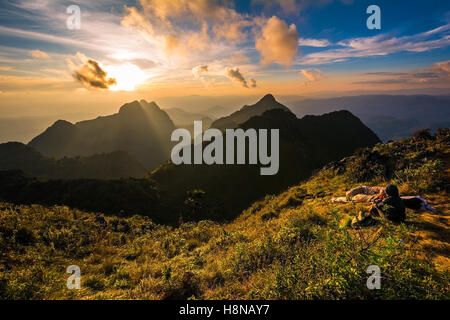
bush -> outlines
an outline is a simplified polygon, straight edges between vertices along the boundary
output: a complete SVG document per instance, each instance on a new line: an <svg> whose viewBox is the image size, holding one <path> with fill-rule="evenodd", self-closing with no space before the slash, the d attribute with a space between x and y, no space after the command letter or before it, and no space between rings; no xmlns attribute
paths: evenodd
<svg viewBox="0 0 450 320"><path fill-rule="evenodd" d="M100 291L104 289L105 288L105 284L103 279L98 276L96 276L92 275L85 278L83 282L83 278L82 280L82 286L83 284L87 287L95 291Z"/></svg>
<svg viewBox="0 0 450 320"><path fill-rule="evenodd" d="M425 160L419 167L415 168L410 167L403 170L399 171L395 174L395 182L400 185L405 185L413 191L418 192L425 192L440 191L443 187L444 182L445 178L444 175L443 164L441 160Z"/></svg>
<svg viewBox="0 0 450 320"><path fill-rule="evenodd" d="M15 234L15 240L17 244L26 246L34 244L36 240L33 232L30 230L24 227L20 227Z"/></svg>
<svg viewBox="0 0 450 320"><path fill-rule="evenodd" d="M346 170L346 175L349 180L357 183L369 181L375 179L383 180L387 178L386 157L380 154L376 151L371 151L364 149L355 155L350 163L348 163Z"/></svg>

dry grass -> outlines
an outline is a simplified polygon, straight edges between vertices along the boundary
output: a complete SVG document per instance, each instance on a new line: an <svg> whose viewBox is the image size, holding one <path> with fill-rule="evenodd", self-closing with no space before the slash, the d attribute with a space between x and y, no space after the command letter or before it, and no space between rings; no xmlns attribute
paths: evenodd
<svg viewBox="0 0 450 320"><path fill-rule="evenodd" d="M0 297L6 299L186 299L190 298L211 299L396 299L400 298L449 299L450 260L449 253L449 220L450 206L446 190L421 194L437 209L436 213L407 211L408 223L397 226L383 220L376 226L357 231L345 227L345 223L361 210L367 210L367 204L330 204L331 195L339 196L358 183L351 180L348 175L328 169L317 173L314 177L275 196L269 196L255 203L230 224L220 224L209 221L185 224L178 228L153 224L148 218L137 216L127 218L105 217L106 226L101 225L98 215L63 207L17 206L6 203L0 203ZM365 285L367 265L378 264L384 276L381 290L368 290ZM65 284L68 276L65 272L68 265L79 265L82 273L82 290L68 290ZM445 161L444 172L449 179L449 162ZM377 184L381 180L377 177L366 184ZM400 185L401 191L410 190L410 186ZM382 184L391 182L385 179Z"/></svg>

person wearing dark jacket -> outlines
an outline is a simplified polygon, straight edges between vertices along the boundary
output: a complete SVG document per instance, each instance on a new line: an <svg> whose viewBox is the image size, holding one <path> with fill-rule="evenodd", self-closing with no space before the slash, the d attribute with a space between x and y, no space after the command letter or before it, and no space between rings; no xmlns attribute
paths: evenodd
<svg viewBox="0 0 450 320"><path fill-rule="evenodd" d="M387 197L379 200L374 203L371 210L371 215L381 215L390 220L398 223L402 222L406 219L405 206L404 202L400 197L398 189L395 185L387 185L385 192Z"/></svg>
<svg viewBox="0 0 450 320"><path fill-rule="evenodd" d="M351 225L353 228L358 229L362 227L367 227L375 225L378 221L372 217L383 216L393 222L398 223L403 222L406 218L405 205L402 199L400 198L398 188L394 185L388 185L384 192L385 196L381 198L374 201L372 207L369 212L365 214L361 211L358 216L352 220Z"/></svg>

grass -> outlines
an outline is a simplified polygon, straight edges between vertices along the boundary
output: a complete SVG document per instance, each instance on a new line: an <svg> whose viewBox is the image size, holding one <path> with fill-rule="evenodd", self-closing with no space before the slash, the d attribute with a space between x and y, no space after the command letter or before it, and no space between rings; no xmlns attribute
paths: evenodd
<svg viewBox="0 0 450 320"><path fill-rule="evenodd" d="M296 299L449 299L450 242L448 190L449 164L449 134L442 131L438 136L419 136L399 142L377 145L374 149L361 151L352 157L328 166L306 181L278 195L268 196L256 202L231 223L223 224L207 221L183 224L178 228L154 224L147 216L120 217L105 216L60 206L53 207L0 204L0 298L5 299ZM401 192L422 195L437 209L437 213L407 211L407 223L398 225L382 220L375 226L357 231L347 227L348 221L361 210L367 210L367 205L350 203L336 204L328 202L333 195L342 196L349 189L359 184L385 185L392 182L399 184ZM366 288L367 268L370 264L379 266L382 274L381 290L370 290ZM78 265L81 269L81 290L69 290L66 286L68 265Z"/></svg>

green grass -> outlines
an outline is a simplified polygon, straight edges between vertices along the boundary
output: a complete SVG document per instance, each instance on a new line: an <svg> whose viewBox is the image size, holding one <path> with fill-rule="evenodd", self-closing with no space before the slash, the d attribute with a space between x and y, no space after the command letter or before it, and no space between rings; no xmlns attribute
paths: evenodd
<svg viewBox="0 0 450 320"><path fill-rule="evenodd" d="M138 215L127 217L104 216L106 225L98 215L62 206L14 205L7 203L0 203L0 299L297 299L449 299L449 251L448 156L450 148L447 134L418 141L413 139L377 146L342 162L328 166L308 180L278 195L268 196L256 202L230 224L202 221L174 227L155 224L149 218ZM347 221L361 210L367 210L367 204L333 204L329 202L332 195L342 196L345 191L358 184L383 185L395 181L403 192L419 193L430 201L438 210L437 214L421 213L407 210L407 223L398 225L382 220L375 226L358 231L347 228ZM381 290L370 290L365 286L368 275L366 270L369 265L379 265L382 275ZM81 269L81 290L66 289L68 265L78 265ZM354 164L371 164L366 172L355 174ZM375 152L382 156L376 158L369 156Z"/></svg>

